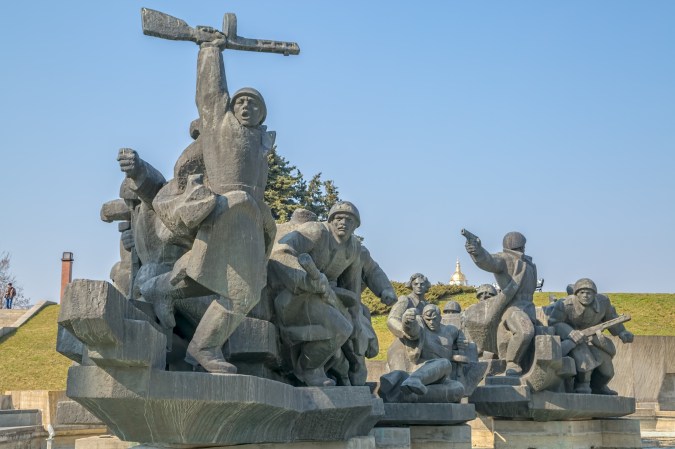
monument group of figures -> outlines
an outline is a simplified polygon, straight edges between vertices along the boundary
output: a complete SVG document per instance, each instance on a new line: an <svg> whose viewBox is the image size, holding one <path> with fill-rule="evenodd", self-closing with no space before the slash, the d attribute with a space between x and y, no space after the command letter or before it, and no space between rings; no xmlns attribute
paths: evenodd
<svg viewBox="0 0 675 449"><path fill-rule="evenodd" d="M398 299L389 279L354 233L362 222L358 208L348 200L333 205L325 222L299 208L288 223L276 224L263 196L267 180L267 153L274 147L275 135L264 126L267 108L261 93L249 87L228 93L222 51L232 49L298 54L297 44L237 37L235 15L226 14L222 32L208 27L189 27L185 22L158 12L143 9L144 32L149 35L198 43L196 103L199 115L190 126L191 143L178 158L169 181L134 149L120 149L116 160L125 175L118 199L103 205L102 220L119 222L121 259L111 270L111 282L78 280L67 287L60 318L59 350L79 363L70 371L68 394L96 414L119 436L138 441L170 444L267 442L338 439L365 433L378 421L405 422L405 416L383 418L381 402L367 385L367 359L379 354L379 344L367 309L360 300L366 286L391 310L386 324L396 338L387 355L388 372L381 377L376 393L387 404L456 404L468 396L480 411L497 416L510 415L489 388L525 388L531 393L616 395L607 385L613 375L614 342L601 333L605 328L628 344L634 337L621 324L624 320L590 279L580 279L570 288L569 295L537 310L532 300L537 284L536 266L525 252L525 236L513 231L504 237L502 253L489 254L475 235L463 230L467 251L478 267L494 274L500 292L489 285L478 287L476 303L462 312L456 302L443 309L424 300L431 283L422 273L413 274L408 283L411 293ZM256 428L258 417L244 405L258 400L297 419L298 410L342 415L343 428L308 435L299 423L282 430L233 433L218 422L212 431L188 423L179 431L155 431L172 407L151 404L172 401L237 404L236 413L228 414L230 427ZM299 387L320 387L321 394L344 395L342 401L307 401L283 407L274 401L278 390L293 398ZM512 416L538 418L529 406ZM191 423L199 413L186 413L180 418ZM182 390L176 398L170 394L160 388ZM278 412L279 427L284 427L284 413ZM244 396L266 391L267 397Z"/></svg>

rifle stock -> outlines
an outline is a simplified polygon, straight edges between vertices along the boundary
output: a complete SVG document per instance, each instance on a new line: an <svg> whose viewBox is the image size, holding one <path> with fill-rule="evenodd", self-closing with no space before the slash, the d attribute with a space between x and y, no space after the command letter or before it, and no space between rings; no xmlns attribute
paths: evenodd
<svg viewBox="0 0 675 449"><path fill-rule="evenodd" d="M172 40L195 41L193 29L183 20L158 11L146 8L142 8L141 12L142 20L142 28L145 35Z"/></svg>

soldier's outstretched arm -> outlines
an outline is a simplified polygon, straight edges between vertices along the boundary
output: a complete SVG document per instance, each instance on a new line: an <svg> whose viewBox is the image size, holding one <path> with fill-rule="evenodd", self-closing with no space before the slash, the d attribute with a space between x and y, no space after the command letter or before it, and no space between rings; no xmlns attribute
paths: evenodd
<svg viewBox="0 0 675 449"><path fill-rule="evenodd" d="M196 103L201 121L200 128L204 129L212 125L214 121L223 116L226 110L229 99L222 51L225 47L227 41L223 34L207 27L200 27L196 30L204 35L199 42L200 48L198 57Z"/></svg>
<svg viewBox="0 0 675 449"><path fill-rule="evenodd" d="M120 165L120 169L124 172L127 178L131 181L130 186L140 199L151 207L154 199L159 190L166 184L166 180L160 172L147 162L140 158L137 152L130 148L123 148L119 150L117 159Z"/></svg>
<svg viewBox="0 0 675 449"><path fill-rule="evenodd" d="M496 255L492 255L482 247L480 240L467 240L465 247L475 264L480 268L486 271L494 273L500 273L506 271L506 263L502 258Z"/></svg>

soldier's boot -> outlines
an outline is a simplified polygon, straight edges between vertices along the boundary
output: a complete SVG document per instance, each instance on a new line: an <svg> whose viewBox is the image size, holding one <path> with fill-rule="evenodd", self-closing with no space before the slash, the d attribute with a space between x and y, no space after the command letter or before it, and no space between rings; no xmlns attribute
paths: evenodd
<svg viewBox="0 0 675 449"><path fill-rule="evenodd" d="M522 368L518 364L513 361L507 361L505 375L508 376L520 376L522 373Z"/></svg>
<svg viewBox="0 0 675 449"><path fill-rule="evenodd" d="M591 382L591 389L594 394L611 395L618 395L618 393L611 389L607 385L613 376L606 376L597 369L593 374ZM613 369L611 374L613 375Z"/></svg>
<svg viewBox="0 0 675 449"><path fill-rule="evenodd" d="M428 392L428 388L424 384L420 378L412 375L403 381L400 388L404 394L409 394L413 393L417 395L423 395Z"/></svg>
<svg viewBox="0 0 675 449"><path fill-rule="evenodd" d="M591 394L592 392L590 384L591 379L592 371L588 371L586 372L579 372L576 377L575 384L574 392L581 394Z"/></svg>
<svg viewBox="0 0 675 449"><path fill-rule="evenodd" d="M212 302L199 323L187 350L186 362L193 364L197 363L210 373L219 374L234 374L238 371L235 366L225 360L222 350L223 345L243 320L246 315L228 310L221 302L216 300Z"/></svg>
<svg viewBox="0 0 675 449"><path fill-rule="evenodd" d="M615 391L611 389L606 385L604 385L594 390L593 393L597 394L610 395L617 395L619 394Z"/></svg>
<svg viewBox="0 0 675 449"><path fill-rule="evenodd" d="M328 361L335 353L337 348L334 342L330 340L322 340L320 341L305 342L302 347L298 363L298 369L295 374L302 381L309 386L334 386L336 382L326 376L325 366Z"/></svg>

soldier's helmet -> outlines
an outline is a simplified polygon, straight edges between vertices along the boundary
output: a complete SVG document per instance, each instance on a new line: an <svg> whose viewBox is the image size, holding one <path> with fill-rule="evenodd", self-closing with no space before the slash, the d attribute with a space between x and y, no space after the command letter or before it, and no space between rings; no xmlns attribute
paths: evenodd
<svg viewBox="0 0 675 449"><path fill-rule="evenodd" d="M576 294L579 290L584 289L589 289L593 291L593 292L597 294L597 288L595 284L591 279L587 278L582 278L577 281L574 285L574 294Z"/></svg>
<svg viewBox="0 0 675 449"><path fill-rule="evenodd" d="M459 303L455 301L449 301L444 305L443 310L443 314L456 314L461 313L461 307Z"/></svg>
<svg viewBox="0 0 675 449"><path fill-rule="evenodd" d="M476 297L478 298L483 294L487 293L490 297L498 295L497 294L495 287L490 284L481 284L476 290Z"/></svg>
<svg viewBox="0 0 675 449"><path fill-rule="evenodd" d="M355 218L356 222L356 227L360 227L360 214L358 210L354 204L348 201L341 201L334 204L331 208L329 212L328 218L328 222L332 221L335 214L342 213L346 213L350 214Z"/></svg>
<svg viewBox="0 0 675 449"><path fill-rule="evenodd" d="M235 92L231 99L231 105L235 105L236 99L242 96L248 96L256 99L260 104L261 115L260 124L264 122L267 113L266 104L264 99L260 92L253 88L247 87L242 88Z"/></svg>
<svg viewBox="0 0 675 449"><path fill-rule="evenodd" d="M526 238L522 233L513 231L515 232L510 232L505 235L503 239L503 248L511 250L518 248L524 247L526 243Z"/></svg>

